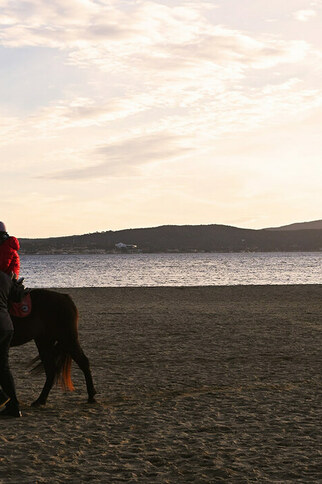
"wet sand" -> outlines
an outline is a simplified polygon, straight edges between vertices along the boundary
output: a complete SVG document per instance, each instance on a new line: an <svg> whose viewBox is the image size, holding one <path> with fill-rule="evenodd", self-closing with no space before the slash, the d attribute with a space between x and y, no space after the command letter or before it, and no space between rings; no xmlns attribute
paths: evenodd
<svg viewBox="0 0 322 484"><path fill-rule="evenodd" d="M0 483L119 483L255 482L264 483L322 482L319 474L322 412L320 387L321 357L322 286L254 286L179 288L102 288L62 289L73 297L80 311L80 338L84 351L90 359L95 384L99 393L97 405L87 405L85 384L81 373L74 364L72 373L76 391L65 395L58 386L52 390L46 407L40 409L29 407L40 392L44 379L43 374L33 378L24 370L27 362L37 354L34 342L11 350L11 367L15 376L18 394L22 404L23 419L0 420Z"/></svg>

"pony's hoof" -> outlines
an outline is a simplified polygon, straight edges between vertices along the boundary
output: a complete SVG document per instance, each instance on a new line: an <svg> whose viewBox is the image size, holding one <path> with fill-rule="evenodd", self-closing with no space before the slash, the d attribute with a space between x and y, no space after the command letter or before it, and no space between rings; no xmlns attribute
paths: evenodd
<svg viewBox="0 0 322 484"><path fill-rule="evenodd" d="M33 407L38 407L45 406L46 402L42 402L38 400L34 401L31 405Z"/></svg>
<svg viewBox="0 0 322 484"><path fill-rule="evenodd" d="M98 403L96 399L93 397L89 398L88 397L87 403L90 404L94 404Z"/></svg>

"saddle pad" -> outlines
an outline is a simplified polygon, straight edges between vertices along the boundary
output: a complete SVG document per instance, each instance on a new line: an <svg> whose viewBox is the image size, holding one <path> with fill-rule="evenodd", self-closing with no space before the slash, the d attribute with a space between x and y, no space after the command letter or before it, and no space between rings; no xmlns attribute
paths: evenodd
<svg viewBox="0 0 322 484"><path fill-rule="evenodd" d="M11 304L9 310L10 315L22 318L27 316L30 315L32 307L31 298L31 297L29 293L24 296L24 297L21 302Z"/></svg>

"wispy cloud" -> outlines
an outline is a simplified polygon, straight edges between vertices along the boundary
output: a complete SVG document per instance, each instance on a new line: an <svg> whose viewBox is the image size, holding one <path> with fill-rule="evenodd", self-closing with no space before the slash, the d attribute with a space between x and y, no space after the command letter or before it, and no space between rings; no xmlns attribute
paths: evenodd
<svg viewBox="0 0 322 484"><path fill-rule="evenodd" d="M4 4L0 22L3 26L0 36L0 40L3 45L12 47L31 46L55 47L69 51L71 62L80 66L95 65L103 70L144 69L152 68L160 72L192 67L207 62L218 64L233 62L245 66L262 67L273 66L283 62L293 62L306 53L305 42L285 42L269 36L255 38L244 33L221 26L213 26L194 2L186 2L185 6L170 7L160 3L151 1L129 2L129 9L121 8L122 3L114 2L100 4L90 1L81 1L71 0L67 5L57 0L47 3L31 0L24 2L13 3L7 0ZM299 20L306 20L315 14L315 10L300 10L294 14Z"/></svg>
<svg viewBox="0 0 322 484"><path fill-rule="evenodd" d="M317 15L317 14L316 10L310 9L302 9L304 10L299 10L294 13L293 15L295 19L301 22L306 22L310 20Z"/></svg>
<svg viewBox="0 0 322 484"><path fill-rule="evenodd" d="M131 176L140 175L140 168L144 165L160 161L167 161L178 158L192 152L192 146L188 147L188 141L167 133L159 133L159 134L143 136L136 138L126 139L119 143L109 144L103 145L97 148L91 153L91 157L95 159L101 160L86 167L69 169L41 176L40 178L65 180L75 180L108 177Z"/></svg>

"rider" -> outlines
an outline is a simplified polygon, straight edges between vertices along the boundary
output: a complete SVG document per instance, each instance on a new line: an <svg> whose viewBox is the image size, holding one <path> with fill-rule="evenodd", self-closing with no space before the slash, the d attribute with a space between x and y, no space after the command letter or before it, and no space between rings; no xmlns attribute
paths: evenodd
<svg viewBox="0 0 322 484"><path fill-rule="evenodd" d="M0 418L5 417L20 417L22 416L16 394L14 381L9 367L8 356L10 345L14 332L13 324L8 311L8 304L10 300L17 301L21 298L16 292L16 286L13 282L11 277L0 270L0 408L6 405L6 407L0 414Z"/></svg>
<svg viewBox="0 0 322 484"><path fill-rule="evenodd" d="M0 270L11 276L14 276L15 279L17 279L19 275L20 265L20 260L18 252L20 245L18 239L15 237L8 235L4 222L0 222Z"/></svg>

